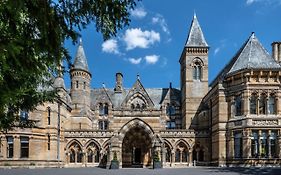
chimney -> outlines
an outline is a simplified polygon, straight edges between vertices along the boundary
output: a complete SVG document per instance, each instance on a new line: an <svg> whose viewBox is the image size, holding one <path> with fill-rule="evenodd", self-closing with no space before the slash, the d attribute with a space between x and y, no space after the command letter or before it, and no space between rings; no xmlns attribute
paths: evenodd
<svg viewBox="0 0 281 175"><path fill-rule="evenodd" d="M272 56L277 62L281 62L281 42L273 42L272 45Z"/></svg>
<svg viewBox="0 0 281 175"><path fill-rule="evenodd" d="M122 73L118 72L117 74L116 72L116 83L114 91L118 93L122 92L123 88L123 77Z"/></svg>

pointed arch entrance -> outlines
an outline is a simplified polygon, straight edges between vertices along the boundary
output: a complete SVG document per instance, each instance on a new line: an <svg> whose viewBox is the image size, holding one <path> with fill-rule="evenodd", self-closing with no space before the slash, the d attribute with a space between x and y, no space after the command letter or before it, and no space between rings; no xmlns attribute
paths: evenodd
<svg viewBox="0 0 281 175"><path fill-rule="evenodd" d="M144 167L151 166L152 164L152 151L153 133L152 129L144 122L142 120L136 119L129 122L121 129L122 141L122 167Z"/></svg>

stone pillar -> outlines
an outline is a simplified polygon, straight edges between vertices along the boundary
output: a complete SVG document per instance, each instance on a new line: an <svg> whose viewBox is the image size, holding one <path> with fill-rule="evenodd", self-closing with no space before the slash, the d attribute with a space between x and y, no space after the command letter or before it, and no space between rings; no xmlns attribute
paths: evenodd
<svg viewBox="0 0 281 175"><path fill-rule="evenodd" d="M15 136L13 137L14 141L14 146L13 144L14 148L14 157L15 159L19 159L21 155L20 154L21 148L20 141L20 137L19 136Z"/></svg>
<svg viewBox="0 0 281 175"><path fill-rule="evenodd" d="M192 152L193 151L189 150L188 163L190 167L192 164Z"/></svg>
<svg viewBox="0 0 281 175"><path fill-rule="evenodd" d="M250 95L248 90L247 90L243 92L243 109L242 113L245 115L249 114L249 97Z"/></svg>
<svg viewBox="0 0 281 175"><path fill-rule="evenodd" d="M246 131L243 131L242 139L242 143L243 153L242 157L247 159L248 158L250 157L251 153L251 140L249 130L244 130Z"/></svg>
<svg viewBox="0 0 281 175"><path fill-rule="evenodd" d="M171 150L171 165L173 168L175 161L175 150L173 150L175 149ZM281 156L280 155L280 157L281 157Z"/></svg>
<svg viewBox="0 0 281 175"><path fill-rule="evenodd" d="M268 157L271 158L272 157L271 152L271 136L270 138L271 134L271 130L268 130L267 142L268 146Z"/></svg>
<svg viewBox="0 0 281 175"><path fill-rule="evenodd" d="M164 147L162 147L162 158L161 158L164 166L165 163L166 165L166 157L167 149Z"/></svg>
<svg viewBox="0 0 281 175"><path fill-rule="evenodd" d="M262 148L261 141L260 136L261 138L261 130L259 130L258 133L259 133L259 137L258 141L259 149L258 157L260 158L261 156L261 152Z"/></svg>

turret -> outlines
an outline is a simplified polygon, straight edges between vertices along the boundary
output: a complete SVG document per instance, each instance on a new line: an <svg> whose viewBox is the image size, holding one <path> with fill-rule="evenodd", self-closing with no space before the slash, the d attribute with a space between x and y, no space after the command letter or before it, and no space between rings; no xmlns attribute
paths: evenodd
<svg viewBox="0 0 281 175"><path fill-rule="evenodd" d="M79 113L79 109L89 109L90 107L90 97L91 89L90 91L91 74L88 67L87 61L83 47L82 42L81 38L79 44L77 51L74 63L70 71L71 81L71 92L70 90L72 102L72 107L75 111L77 108Z"/></svg>
<svg viewBox="0 0 281 175"><path fill-rule="evenodd" d="M123 77L122 73L118 72L117 74L116 72L116 83L114 91L117 93L121 93L123 90Z"/></svg>

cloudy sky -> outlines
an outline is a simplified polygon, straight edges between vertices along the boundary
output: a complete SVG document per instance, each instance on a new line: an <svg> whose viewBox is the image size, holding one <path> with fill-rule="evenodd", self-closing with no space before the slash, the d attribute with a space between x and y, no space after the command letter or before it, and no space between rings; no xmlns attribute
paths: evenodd
<svg viewBox="0 0 281 175"><path fill-rule="evenodd" d="M142 82L145 87L168 87L171 81L173 86L178 88L180 84L180 66L178 61L187 38L192 18L195 12L205 36L205 38L210 47L209 56L209 83L213 80L221 69L227 64L241 46L247 39L250 36L251 32L255 32L257 37L270 54L272 41L281 41L281 0L174 0L144 0L139 2L135 10L131 12L131 25L118 32L118 36L104 42L100 33L96 33L93 25L82 31L83 44L92 76L92 88L100 88L104 82L106 87L111 88L115 86L115 72L122 72L124 77L124 87L131 87L136 80L138 73ZM73 46L71 42L66 42L65 45L69 50L70 54L74 57L76 53L77 46ZM69 77L67 74L66 79L66 86L69 87Z"/></svg>

